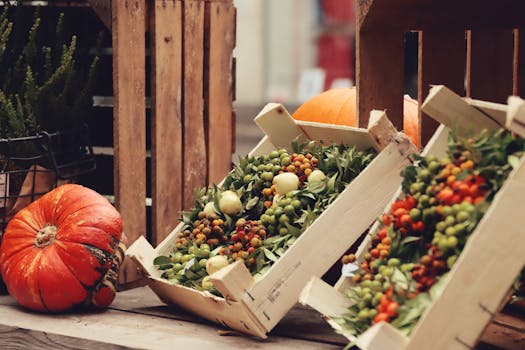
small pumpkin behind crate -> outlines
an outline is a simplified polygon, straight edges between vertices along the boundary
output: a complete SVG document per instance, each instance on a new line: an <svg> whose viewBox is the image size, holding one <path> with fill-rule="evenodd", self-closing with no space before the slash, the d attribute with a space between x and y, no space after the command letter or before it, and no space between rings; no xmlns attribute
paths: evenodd
<svg viewBox="0 0 525 350"><path fill-rule="evenodd" d="M398 350L405 349L452 349L473 348L485 327L508 299L508 292L525 263L524 257L525 243L521 225L517 224L523 215L521 203L525 197L525 157L514 163L514 168L492 201L490 206L468 239L458 259L446 277L441 280L441 293L436 294L408 338L389 323L382 321L373 325L357 337L344 330L338 321L345 317L352 302L345 294L355 286L352 278L343 276L333 288L315 277L301 293L301 301L322 313L330 324L361 349L373 350L386 349ZM483 129L494 130L505 125L507 106L499 104L461 98L443 86L433 86L422 107L423 111L442 124L424 150L422 155L433 155L439 158L445 157L451 127L459 137L469 132L478 132ZM523 135L519 119L525 119L519 112L525 104L513 103L507 110L520 117L507 119ZM356 253L356 264L361 264L372 243L372 236L367 236ZM390 206L402 193L400 188L384 212L389 213ZM375 235L380 227L379 221L369 231Z"/></svg>
<svg viewBox="0 0 525 350"><path fill-rule="evenodd" d="M400 182L400 170L410 162L410 156L418 151L405 135L396 131L383 111L372 111L368 130L344 126L335 126L294 120L281 104L268 104L255 119L256 123L266 134L257 146L250 152L251 156L265 155L278 148L290 148L292 140L298 138L302 141L313 140L337 144L356 145L358 149L376 148L377 156L339 195L327 208L257 282L242 262L236 262L211 275L211 281L223 297L219 297L211 294L168 282L154 264L154 260L157 256L170 254L183 224L179 226L155 249L142 236L129 247L126 254L137 262L144 273L148 276L149 286L165 303L179 306L204 318L241 332L264 338L296 303L300 292L311 276L321 276L371 224L393 194Z"/></svg>

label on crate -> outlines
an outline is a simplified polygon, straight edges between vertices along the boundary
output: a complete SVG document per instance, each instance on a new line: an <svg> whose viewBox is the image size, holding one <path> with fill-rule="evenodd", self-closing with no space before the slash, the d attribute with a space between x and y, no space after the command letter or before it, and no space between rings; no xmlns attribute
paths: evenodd
<svg viewBox="0 0 525 350"><path fill-rule="evenodd" d="M6 207L6 198L8 197L9 193L9 174L4 172L0 174L0 208L2 208Z"/></svg>

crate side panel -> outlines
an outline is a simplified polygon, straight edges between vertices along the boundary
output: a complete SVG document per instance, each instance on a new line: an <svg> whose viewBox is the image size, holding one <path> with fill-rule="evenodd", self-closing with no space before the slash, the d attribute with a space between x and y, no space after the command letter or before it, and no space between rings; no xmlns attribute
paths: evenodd
<svg viewBox="0 0 525 350"><path fill-rule="evenodd" d="M508 96L512 95L513 89L513 74L514 44L513 29L496 30L492 29L479 29L471 31L470 40L470 81L468 81L470 88L469 97L494 102L504 103Z"/></svg>
<svg viewBox="0 0 525 350"><path fill-rule="evenodd" d="M418 101L421 106L429 91L430 85L442 84L447 86L453 91L461 96L465 96L465 87L464 87L466 63L466 39L464 30L450 30L434 31L428 30L419 32L418 65ZM421 144L425 145L432 136L439 125L437 121L433 119L425 113L420 113L420 129Z"/></svg>
<svg viewBox="0 0 525 350"><path fill-rule="evenodd" d="M404 31L393 30L389 31L361 31L358 27L357 38L356 71L358 124L361 128L367 126L370 112L374 109L386 109L394 125L398 130L402 130L403 124L404 67Z"/></svg>
<svg viewBox="0 0 525 350"><path fill-rule="evenodd" d="M163 302L169 305L177 306L211 321L222 325L228 328L237 330L246 334L254 335L261 338L266 338L266 333L264 329L255 319L253 319L242 302L234 302L189 288L171 284L164 280L150 280L150 286Z"/></svg>

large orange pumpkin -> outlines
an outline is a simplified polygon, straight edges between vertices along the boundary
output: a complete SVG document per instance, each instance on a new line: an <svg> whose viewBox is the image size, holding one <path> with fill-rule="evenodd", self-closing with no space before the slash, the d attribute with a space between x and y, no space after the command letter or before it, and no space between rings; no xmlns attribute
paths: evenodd
<svg viewBox="0 0 525 350"><path fill-rule="evenodd" d="M311 98L304 103L293 113L293 117L298 120L340 125L353 126L357 126L356 106L357 100L355 87L350 88L336 88L328 90ZM419 129L418 124L418 102L405 95L404 106L404 130L417 147L419 147L419 142L418 133Z"/></svg>
<svg viewBox="0 0 525 350"><path fill-rule="evenodd" d="M113 300L116 292L107 282L116 276L120 262L119 242L122 234L122 221L119 213L105 198L94 191L79 185L69 184L61 186L46 194L16 214L6 228L0 248L0 272L9 292L21 305L33 310L57 312L67 310L79 305L93 305L99 307L107 307Z"/></svg>

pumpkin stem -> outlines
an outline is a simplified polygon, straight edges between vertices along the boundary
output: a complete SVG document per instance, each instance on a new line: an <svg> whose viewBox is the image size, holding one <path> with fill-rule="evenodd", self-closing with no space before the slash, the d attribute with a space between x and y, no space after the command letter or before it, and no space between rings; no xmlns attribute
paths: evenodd
<svg viewBox="0 0 525 350"><path fill-rule="evenodd" d="M36 235L35 242L35 246L38 247L45 247L49 245L54 241L57 231L57 227L53 225L46 225L46 226L38 231Z"/></svg>

